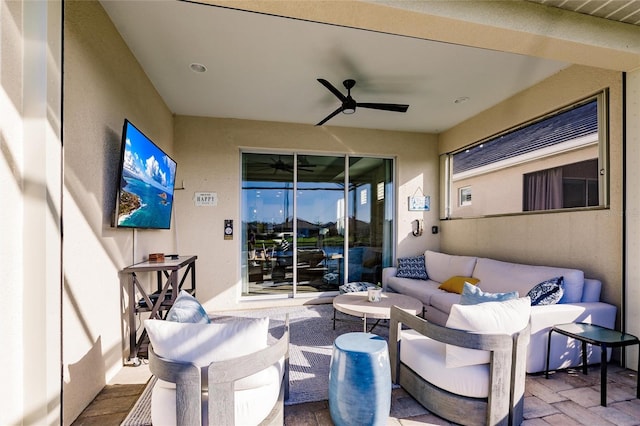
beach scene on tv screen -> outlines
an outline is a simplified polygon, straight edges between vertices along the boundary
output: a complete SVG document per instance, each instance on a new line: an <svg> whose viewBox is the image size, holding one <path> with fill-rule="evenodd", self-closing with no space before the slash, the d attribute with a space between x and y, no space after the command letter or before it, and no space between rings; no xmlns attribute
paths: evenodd
<svg viewBox="0 0 640 426"><path fill-rule="evenodd" d="M168 229L170 225L174 183L175 179L176 163L152 143L140 132L134 126L128 125L125 142L118 211L118 226L125 227L155 228Z"/></svg>

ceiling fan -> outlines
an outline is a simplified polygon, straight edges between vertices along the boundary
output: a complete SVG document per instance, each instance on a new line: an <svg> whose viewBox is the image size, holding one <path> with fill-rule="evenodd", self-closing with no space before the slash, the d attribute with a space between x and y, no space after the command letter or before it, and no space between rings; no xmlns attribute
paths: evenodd
<svg viewBox="0 0 640 426"><path fill-rule="evenodd" d="M343 104L316 125L320 126L341 112L345 114L353 114L357 107L399 112L406 112L409 106L404 104L376 103L357 103L351 96L350 92L357 82L355 80L351 79L344 80L343 84L347 90L347 94L346 96L333 86L331 83L324 79L318 78L317 80L336 96Z"/></svg>
<svg viewBox="0 0 640 426"><path fill-rule="evenodd" d="M269 169L273 169L274 174L280 171L291 173L294 169L293 164L288 162L283 161L279 155L278 159L272 158L270 162L263 162L258 164L261 166L260 170ZM306 161L298 160L298 164L297 171L312 172L314 167L317 165L313 164L310 164Z"/></svg>

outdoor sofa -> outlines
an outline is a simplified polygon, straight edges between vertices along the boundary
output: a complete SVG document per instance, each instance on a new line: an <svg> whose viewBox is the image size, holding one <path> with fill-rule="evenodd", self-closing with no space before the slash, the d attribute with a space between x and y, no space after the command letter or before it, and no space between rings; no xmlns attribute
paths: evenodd
<svg viewBox="0 0 640 426"><path fill-rule="evenodd" d="M601 281L594 279L585 279L583 271L575 269L520 264L479 257L453 255L427 250L423 255L407 258L398 259L398 266L385 268L382 277L383 290L405 294L419 299L424 305L424 318L428 321L445 327L452 306L460 301L463 283L468 280L482 291L490 294L517 292L520 297L529 295L533 288L543 284L545 290L560 290L561 298L553 300L558 293L546 294L548 300L555 303L531 306L531 337L526 360L526 373L537 373L545 370L548 333L553 324L584 322L614 329L617 307L600 301ZM555 333L552 337L550 360L550 370L577 366L581 364L581 343ZM588 347L588 364L600 362L600 351ZM439 287L447 287L448 291Z"/></svg>

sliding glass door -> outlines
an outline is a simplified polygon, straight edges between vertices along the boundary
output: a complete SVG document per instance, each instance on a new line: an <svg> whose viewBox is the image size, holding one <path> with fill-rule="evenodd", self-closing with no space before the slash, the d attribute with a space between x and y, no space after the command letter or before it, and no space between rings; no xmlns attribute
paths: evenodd
<svg viewBox="0 0 640 426"><path fill-rule="evenodd" d="M293 198L294 176L293 155L247 154L242 154L242 169L243 177L242 198L243 272L243 295L251 294L255 295L272 293L271 288L275 290L281 289L287 291L286 285L293 283Z"/></svg>
<svg viewBox="0 0 640 426"><path fill-rule="evenodd" d="M294 296L299 293L336 292L341 284L351 281L380 282L382 267L391 265L393 244L393 179L393 161L388 159L357 157L291 154L242 153L242 186L243 273L242 296L277 295Z"/></svg>
<svg viewBox="0 0 640 426"><path fill-rule="evenodd" d="M348 257L348 282L360 281L376 283L381 282L382 266L391 266L393 258L393 201L393 160L377 158L349 157L349 177L348 216L349 220Z"/></svg>

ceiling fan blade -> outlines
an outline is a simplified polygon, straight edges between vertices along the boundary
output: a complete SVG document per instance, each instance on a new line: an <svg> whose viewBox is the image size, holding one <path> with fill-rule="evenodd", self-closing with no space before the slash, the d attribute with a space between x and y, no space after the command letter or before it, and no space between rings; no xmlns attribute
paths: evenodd
<svg viewBox="0 0 640 426"><path fill-rule="evenodd" d="M329 120L342 111L342 106L338 108L335 111L330 114L325 118L323 120L316 124L316 126L319 126L323 124Z"/></svg>
<svg viewBox="0 0 640 426"><path fill-rule="evenodd" d="M329 82L327 80L320 78L316 79L329 90L339 99L343 102L347 99L345 95L344 95L336 88Z"/></svg>
<svg viewBox="0 0 640 426"><path fill-rule="evenodd" d="M356 103L357 107L389 111L402 112L406 112L410 105L399 104L377 103Z"/></svg>

